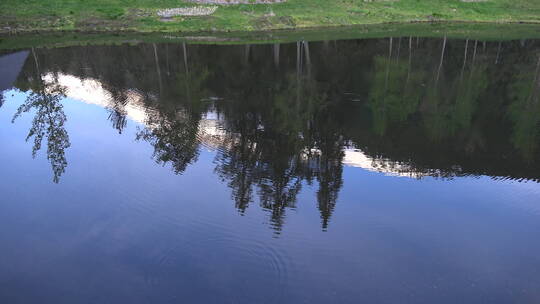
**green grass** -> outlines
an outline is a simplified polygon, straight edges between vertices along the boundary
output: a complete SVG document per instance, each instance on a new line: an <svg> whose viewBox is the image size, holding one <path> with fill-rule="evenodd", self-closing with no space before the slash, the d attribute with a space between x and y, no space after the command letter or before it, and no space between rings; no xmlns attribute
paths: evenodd
<svg viewBox="0 0 540 304"><path fill-rule="evenodd" d="M183 31L257 31L316 27L339 26L436 21L486 22L509 23L540 23L540 0L490 0L486 2L466 3L456 0L407 0L391 1L373 0L369 3L362 0L288 0L288 2L273 4L220 6L213 15L200 17L179 17L167 22L162 22L156 14L157 9L190 6L196 5L177 0L1 0L0 5L0 32L48 31L54 30L103 31L176 32Z"/></svg>
<svg viewBox="0 0 540 304"><path fill-rule="evenodd" d="M129 43L134 44L142 42L152 43L173 42L183 42L195 44L244 44L281 43L303 40L311 41L324 40L360 39L390 37L441 37L445 36L451 39L471 39L487 41L495 41L525 39L540 39L540 26L533 24L506 24L472 23L408 23L399 24L359 25L360 26L299 29L274 31L210 32L163 33L157 32L142 33L138 32L73 32L69 33L59 32L37 33L27 33L18 35L0 36L0 50L26 49L33 47L59 47L85 45L112 45Z"/></svg>

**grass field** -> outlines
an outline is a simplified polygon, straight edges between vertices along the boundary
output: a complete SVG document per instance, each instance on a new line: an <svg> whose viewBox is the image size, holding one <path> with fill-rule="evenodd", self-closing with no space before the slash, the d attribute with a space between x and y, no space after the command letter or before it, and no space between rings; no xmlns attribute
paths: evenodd
<svg viewBox="0 0 540 304"><path fill-rule="evenodd" d="M535 24L502 24L480 23L408 23L404 24L391 24L361 25L345 27L337 27L268 31L215 32L211 33L205 32L168 33L154 32L143 33L139 32L70 32L27 33L16 35L0 35L0 53L4 50L26 49L33 47L60 47L86 45L113 45L129 43L160 43L183 42L197 44L255 44L295 42L301 40L310 41L377 38L390 37L428 37L440 38L444 36L450 39L472 39L486 41L497 41L527 39L540 39L540 26Z"/></svg>
<svg viewBox="0 0 540 304"><path fill-rule="evenodd" d="M289 0L285 3L267 4L219 6L215 13L209 16L177 17L163 22L157 15L157 9L194 6L198 5L177 0L1 0L0 5L0 32L47 31L56 30L101 31L177 32L212 31L257 31L368 24L446 21L514 23L540 23L540 0L490 0L479 2L464 2L458 0Z"/></svg>

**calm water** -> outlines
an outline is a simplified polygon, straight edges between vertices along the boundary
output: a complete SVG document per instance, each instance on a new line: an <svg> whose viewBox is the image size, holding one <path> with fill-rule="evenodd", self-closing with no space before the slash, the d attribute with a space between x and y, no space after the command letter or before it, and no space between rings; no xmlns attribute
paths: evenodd
<svg viewBox="0 0 540 304"><path fill-rule="evenodd" d="M0 54L0 161L0 303L470 303L540 303L540 41L486 42L471 40L405 38L232 46L169 44L146 44L4 51Z"/></svg>

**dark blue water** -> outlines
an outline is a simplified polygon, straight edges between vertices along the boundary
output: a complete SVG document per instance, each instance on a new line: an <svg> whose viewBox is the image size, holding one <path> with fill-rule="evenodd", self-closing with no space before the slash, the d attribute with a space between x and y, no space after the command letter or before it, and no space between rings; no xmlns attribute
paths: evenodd
<svg viewBox="0 0 540 304"><path fill-rule="evenodd" d="M74 47L7 51L0 58L3 102L0 111L0 303L540 303L540 65L539 41L491 42L408 38L241 46L211 46L170 44Z"/></svg>

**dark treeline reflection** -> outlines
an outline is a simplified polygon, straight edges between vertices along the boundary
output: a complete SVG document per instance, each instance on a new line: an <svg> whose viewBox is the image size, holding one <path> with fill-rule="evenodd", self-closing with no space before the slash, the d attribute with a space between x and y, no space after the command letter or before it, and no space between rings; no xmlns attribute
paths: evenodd
<svg viewBox="0 0 540 304"><path fill-rule="evenodd" d="M67 164L63 151L70 146L60 97L70 90L69 84L60 80L67 75L83 80L97 81L108 94L103 104L109 112L108 121L121 134L128 123L128 106L136 106L146 114L144 126L138 130L137 139L153 145L155 162L170 165L178 175L197 159L201 145L216 149L215 172L230 188L237 208L242 213L255 201L270 212L273 225L278 232L283 225L286 209L294 207L302 186L313 184L317 187L317 201L323 229L327 227L343 182L343 164L347 151L361 151L379 171L406 174L413 177L432 176L446 178L468 175L487 175L497 178L539 180L540 86L540 42L531 40L500 42L403 37L373 40L310 42L267 45L221 46L174 44L149 44L113 46L95 46L32 50L17 81L17 88L31 93L16 115L36 107L36 116L28 137L35 137L34 152L39 150L42 137L48 137L48 154L57 181Z"/></svg>

